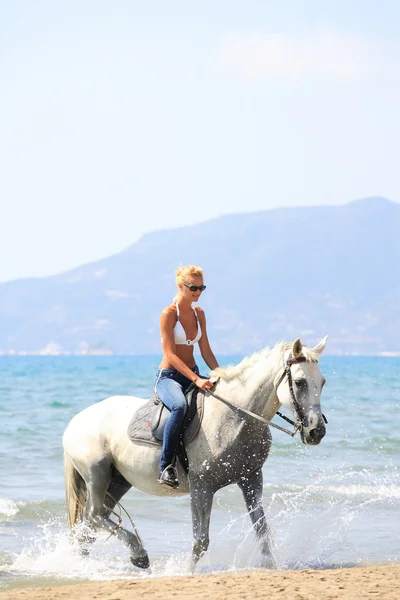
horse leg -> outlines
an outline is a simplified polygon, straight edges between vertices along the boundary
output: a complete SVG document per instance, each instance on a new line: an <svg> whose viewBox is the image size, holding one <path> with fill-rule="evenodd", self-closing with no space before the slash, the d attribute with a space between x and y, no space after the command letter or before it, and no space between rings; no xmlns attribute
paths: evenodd
<svg viewBox="0 0 400 600"><path fill-rule="evenodd" d="M124 495L130 490L132 486L114 467L112 478L107 490L105 500L105 504L107 511L107 515L109 516L117 504Z"/></svg>
<svg viewBox="0 0 400 600"><path fill-rule="evenodd" d="M104 503L106 510L106 515L110 516L116 505L120 500L129 490L132 486L126 480L115 468L111 468L113 473L107 490ZM89 531L82 536L79 540L81 547L81 553L84 555L88 555L90 546L95 540L94 527L93 523L88 522Z"/></svg>
<svg viewBox="0 0 400 600"><path fill-rule="evenodd" d="M261 547L261 551L265 561L264 566L269 567L275 567L275 562L272 554L270 530L265 517L264 509L262 503L263 481L263 477L261 469L241 479L238 484L243 494L245 501L257 538L260 542Z"/></svg>
<svg viewBox="0 0 400 600"><path fill-rule="evenodd" d="M111 481L111 475L109 462L104 461L91 468L89 476L86 480L87 494L87 499L85 511L85 515L88 520L95 528L104 529L115 536L128 546L131 551L131 561L133 565L145 569L149 567L149 560L148 555L143 546L140 537L134 533L127 530L120 526L108 517L115 504L118 494L121 497L130 486L126 481L126 485L120 480ZM106 500L106 494L109 489L114 499L112 502L108 496L108 503Z"/></svg>
<svg viewBox="0 0 400 600"><path fill-rule="evenodd" d="M190 481L190 497L192 517L192 522L194 542L193 544L191 562L192 573L201 557L207 550L209 545L209 532L210 518L213 500L214 491L208 488L205 488L203 483L197 480L196 482Z"/></svg>

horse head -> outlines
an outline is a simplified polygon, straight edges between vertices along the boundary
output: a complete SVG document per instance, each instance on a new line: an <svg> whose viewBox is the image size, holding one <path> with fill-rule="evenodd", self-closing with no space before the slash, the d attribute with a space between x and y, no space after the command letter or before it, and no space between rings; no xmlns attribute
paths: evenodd
<svg viewBox="0 0 400 600"><path fill-rule="evenodd" d="M325 379L319 369L318 358L325 348L327 339L327 335L313 348L309 348L303 345L300 339L296 339L291 348L285 350L283 357L283 371L276 376L276 392L279 403L292 412L300 427L300 433L303 443L309 445L318 445L326 433L325 420L321 410L320 398Z"/></svg>

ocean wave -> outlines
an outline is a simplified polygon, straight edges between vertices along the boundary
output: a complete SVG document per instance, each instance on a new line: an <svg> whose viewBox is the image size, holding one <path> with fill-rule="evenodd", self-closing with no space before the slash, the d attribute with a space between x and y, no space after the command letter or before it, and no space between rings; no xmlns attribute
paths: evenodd
<svg viewBox="0 0 400 600"><path fill-rule="evenodd" d="M65 501L50 501L46 500L27 502L22 500L18 501L6 498L0 498L0 522L4 522L10 520L18 520L31 519L35 520L39 517L50 514L59 514L65 511Z"/></svg>
<svg viewBox="0 0 400 600"><path fill-rule="evenodd" d="M284 486L276 484L265 484L264 488L267 494L272 491L278 493L293 492L297 493L305 490L309 495L326 496L330 497L333 494L337 496L354 497L369 497L384 500L392 500L400 499L400 486L393 484L384 484L370 483L372 484L328 485L312 484L304 486L298 485L290 485Z"/></svg>
<svg viewBox="0 0 400 600"><path fill-rule="evenodd" d="M345 496L370 497L390 500L391 499L400 499L400 486L394 485L350 485L348 486L327 486L324 489L326 492Z"/></svg>
<svg viewBox="0 0 400 600"><path fill-rule="evenodd" d="M0 498L0 520L4 521L5 520L18 514L21 508L26 503L20 502L16 502L13 500L5 498Z"/></svg>

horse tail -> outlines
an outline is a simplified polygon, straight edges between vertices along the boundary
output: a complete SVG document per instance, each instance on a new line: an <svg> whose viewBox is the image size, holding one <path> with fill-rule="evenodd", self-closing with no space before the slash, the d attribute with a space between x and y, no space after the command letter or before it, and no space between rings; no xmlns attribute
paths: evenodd
<svg viewBox="0 0 400 600"><path fill-rule="evenodd" d="M86 489L86 485L83 479L75 468L71 459L65 452L64 455L64 470L65 478L66 498L68 518L68 523L69 527L72 527L76 524L82 521L87 498Z"/></svg>

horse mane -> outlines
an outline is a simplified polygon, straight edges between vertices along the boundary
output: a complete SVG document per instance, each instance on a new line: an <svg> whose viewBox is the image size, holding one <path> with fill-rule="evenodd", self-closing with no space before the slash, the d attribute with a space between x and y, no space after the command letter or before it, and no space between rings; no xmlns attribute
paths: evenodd
<svg viewBox="0 0 400 600"><path fill-rule="evenodd" d="M211 371L210 375L219 377L225 381L230 381L237 378L243 378L245 371L249 368L253 366L261 360L271 358L275 355L277 362L284 352L293 348L293 342L282 342L277 344L271 349L267 347L244 358L241 362L236 365L230 365L225 368L219 367ZM304 356L308 362L318 362L318 355L310 348L303 345L302 347L301 356Z"/></svg>

